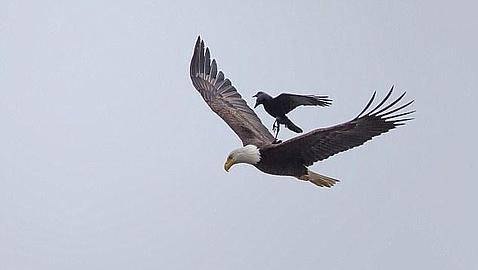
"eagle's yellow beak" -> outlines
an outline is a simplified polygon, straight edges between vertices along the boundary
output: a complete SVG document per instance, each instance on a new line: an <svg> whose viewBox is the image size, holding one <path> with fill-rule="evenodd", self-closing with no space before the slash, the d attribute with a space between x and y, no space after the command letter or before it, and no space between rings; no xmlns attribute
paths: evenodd
<svg viewBox="0 0 478 270"><path fill-rule="evenodd" d="M224 166L225 171L227 171L227 173L232 166L233 165L235 164L235 160L230 158L228 158L225 163Z"/></svg>

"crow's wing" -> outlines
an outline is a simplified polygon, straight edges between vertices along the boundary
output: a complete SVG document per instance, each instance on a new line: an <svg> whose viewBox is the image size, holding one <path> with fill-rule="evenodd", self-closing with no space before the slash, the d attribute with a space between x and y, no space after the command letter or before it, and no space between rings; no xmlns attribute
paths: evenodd
<svg viewBox="0 0 478 270"><path fill-rule="evenodd" d="M279 107L281 112L287 113L291 111L297 107L302 105L307 106L328 106L331 104L332 100L328 98L328 96L303 95L299 95L293 94L283 93L273 99L275 106Z"/></svg>
<svg viewBox="0 0 478 270"><path fill-rule="evenodd" d="M229 79L225 78L223 72L217 70L217 65L214 59L211 62L209 49L204 47L204 43L199 36L194 49L194 53L190 65L190 75L192 82L195 87L212 110L224 120L239 137L242 141L244 145L253 144L259 147L270 143L275 140L272 135L262 123L255 113L247 104L236 90Z"/></svg>

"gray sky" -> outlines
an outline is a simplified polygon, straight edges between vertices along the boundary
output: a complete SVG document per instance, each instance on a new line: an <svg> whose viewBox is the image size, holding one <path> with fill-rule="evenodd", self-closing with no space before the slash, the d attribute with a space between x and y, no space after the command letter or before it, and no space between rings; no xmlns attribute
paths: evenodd
<svg viewBox="0 0 478 270"><path fill-rule="evenodd" d="M476 126L478 41L476 12L478 5L472 1L365 1L216 2L148 1L2 1L0 13L0 269L476 269L478 265L476 199ZM305 131L350 120L362 109L375 89L382 98L392 84L415 102L416 120L362 146L314 165L313 170L342 180L333 189L322 189L290 178L265 175L248 165L234 166L228 174L222 169L227 153L241 145L237 137L206 105L192 86L187 71L196 36L200 33L219 65L250 105L257 90L330 95L334 102L330 109L301 108L290 115ZM260 108L257 112L268 128L274 121ZM283 129L282 139L295 135Z"/></svg>

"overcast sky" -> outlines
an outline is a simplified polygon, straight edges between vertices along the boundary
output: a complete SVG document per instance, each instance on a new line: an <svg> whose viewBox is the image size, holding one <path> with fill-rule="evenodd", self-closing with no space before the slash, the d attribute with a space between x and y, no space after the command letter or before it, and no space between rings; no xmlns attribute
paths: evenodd
<svg viewBox="0 0 478 270"><path fill-rule="evenodd" d="M235 1L238 3L190 1L1 1L0 17L0 269L450 269L478 269L478 220L476 212L478 184L476 174L478 78L477 4L472 1L346 1ZM199 33L222 69L250 105L258 89L275 95L281 92L328 95L334 100L331 108L299 108L289 116L306 131L347 121L359 113L375 89L382 98L393 84L398 93L407 91L406 99L415 99L415 120L360 147L311 166L314 171L342 180L333 189L325 189L290 178L265 175L249 165L237 165L227 174L222 167L229 152L242 145L236 135L212 112L192 86L187 72L195 41ZM256 111L269 129L274 120L259 107ZM283 140L295 135L284 129L280 135Z"/></svg>

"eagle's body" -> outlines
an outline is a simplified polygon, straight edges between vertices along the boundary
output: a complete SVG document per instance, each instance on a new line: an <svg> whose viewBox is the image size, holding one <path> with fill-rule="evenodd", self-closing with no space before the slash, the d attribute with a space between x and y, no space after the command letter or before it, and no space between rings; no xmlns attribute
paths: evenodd
<svg viewBox="0 0 478 270"><path fill-rule="evenodd" d="M308 171L307 167L302 164L300 160L292 158L289 156L279 156L274 154L274 150L270 151L275 144L271 144L260 148L254 145L248 145L237 149L231 152L229 159L236 159L236 163L246 163L254 166L261 171L268 174L275 175L299 177L307 175Z"/></svg>
<svg viewBox="0 0 478 270"><path fill-rule="evenodd" d="M235 164L244 163L253 165L262 172L274 175L291 176L301 180L309 181L319 186L332 187L338 180L312 172L307 167L318 161L323 160L333 155L361 145L372 138L403 124L412 118L404 118L402 117L415 111L399 112L414 101L411 101L398 107L393 107L406 95L404 93L388 105L384 105L391 95L393 87L382 101L372 109L367 112L375 97L375 92L369 102L358 116L348 122L327 128L319 128L281 143L274 144L274 137L262 123L254 112L241 97L232 84L217 67L216 61L210 59L209 49L204 47L204 43L198 36L190 66L190 76L193 84L210 108L226 122L242 141L243 147L233 150L229 155L224 165L226 172Z"/></svg>

